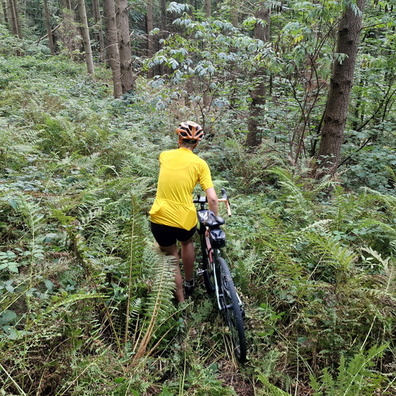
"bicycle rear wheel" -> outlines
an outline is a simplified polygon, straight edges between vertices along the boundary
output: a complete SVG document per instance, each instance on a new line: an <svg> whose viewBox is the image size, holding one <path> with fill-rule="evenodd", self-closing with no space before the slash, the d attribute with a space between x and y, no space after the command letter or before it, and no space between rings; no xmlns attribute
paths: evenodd
<svg viewBox="0 0 396 396"><path fill-rule="evenodd" d="M243 362L246 361L246 342L243 318L243 312L234 283L231 276L230 271L226 262L222 257L218 257L217 262L220 271L219 284L220 291L222 295L222 306L225 320L229 328L235 354L239 362Z"/></svg>

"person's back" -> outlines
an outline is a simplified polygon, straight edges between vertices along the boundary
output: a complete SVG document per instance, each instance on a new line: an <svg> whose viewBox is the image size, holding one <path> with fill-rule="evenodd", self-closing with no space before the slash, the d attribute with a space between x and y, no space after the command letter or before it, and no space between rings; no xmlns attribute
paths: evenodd
<svg viewBox="0 0 396 396"><path fill-rule="evenodd" d="M165 151L160 154L160 169L156 197L150 211L151 230L160 248L165 254L175 256L178 262L179 258L176 246L177 241L181 242L182 258L186 282L193 290L193 267L195 256L192 238L196 230L197 220L196 211L192 201L192 193L195 186L199 183L207 196L210 209L217 214L217 196L214 189L209 168L205 161L192 152L204 135L201 126L191 121L180 124L176 131L179 136L179 149ZM179 302L184 300L182 280L180 270L177 264L176 273L176 296Z"/></svg>
<svg viewBox="0 0 396 396"><path fill-rule="evenodd" d="M200 158L189 149L182 147L178 149L162 152L160 156L160 170L156 198L150 213L152 222L182 228L188 230L195 226L196 222L196 211L191 198L194 187L199 183L204 191L213 186L210 171L205 161Z"/></svg>

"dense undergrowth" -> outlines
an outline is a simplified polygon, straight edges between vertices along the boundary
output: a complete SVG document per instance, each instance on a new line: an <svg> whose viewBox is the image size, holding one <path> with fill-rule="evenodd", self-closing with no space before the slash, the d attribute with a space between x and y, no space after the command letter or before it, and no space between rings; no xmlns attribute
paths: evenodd
<svg viewBox="0 0 396 396"><path fill-rule="evenodd" d="M247 308L248 363L240 367L229 351L228 333L212 304L201 287L183 311L173 304L169 263L156 253L147 222L147 212L154 197L159 151L175 147L174 126L178 119L195 117L189 108L158 107L155 96L142 81L137 93L116 101L109 96L108 71L102 70L94 82L85 76L82 66L57 58L0 58L1 81L0 106L0 310L0 393L4 395L346 395L395 395L395 308L396 196L362 186L346 190L339 182L327 180L319 184L288 168L279 153L274 154L266 143L255 153L248 153L227 127L201 146L199 152L210 164L217 189L227 187L234 213L226 223L227 248L225 253Z"/></svg>

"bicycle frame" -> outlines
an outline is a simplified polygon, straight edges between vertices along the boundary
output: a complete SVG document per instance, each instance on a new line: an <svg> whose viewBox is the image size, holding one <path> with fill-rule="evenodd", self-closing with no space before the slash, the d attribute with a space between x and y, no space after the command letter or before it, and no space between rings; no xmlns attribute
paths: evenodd
<svg viewBox="0 0 396 396"><path fill-rule="evenodd" d="M193 201L201 206L198 211L199 225L205 228L199 228L199 234L202 256L202 267L196 272L203 276L207 293L215 293L218 309L222 312L226 322L230 328L231 332L231 338L234 345L234 351L239 361L244 362L246 358L246 343L244 331L244 315L243 304L233 282L227 262L222 258L220 249L225 245L225 234L219 227L226 222L221 217L217 216L204 206L207 204L206 197L197 196L199 197ZM222 198L217 201L226 203L229 216L231 214L229 202L224 190L222 190Z"/></svg>
<svg viewBox="0 0 396 396"><path fill-rule="evenodd" d="M218 274L215 267L215 263L219 256L221 258L221 252L219 248L213 248L209 237L210 227L205 225L205 232L200 231L200 238L201 248L205 246L209 262L213 273L214 279L214 284L217 303L220 311L224 309L221 303L221 294L218 285ZM226 194L225 189L222 189L222 198L218 198L218 202L224 202L226 206L228 215L231 216L231 210L229 201ZM200 211L205 211L205 205L207 204L207 200L206 196L198 196L197 199L194 199L194 203L198 203L200 206ZM197 272L201 275L208 270L202 269ZM238 295L239 302L242 306L242 303ZM224 224L223 220L220 225Z"/></svg>

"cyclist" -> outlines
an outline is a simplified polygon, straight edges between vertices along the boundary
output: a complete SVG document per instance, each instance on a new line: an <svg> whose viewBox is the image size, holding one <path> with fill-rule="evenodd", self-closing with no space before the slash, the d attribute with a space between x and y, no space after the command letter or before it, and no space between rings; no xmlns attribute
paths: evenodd
<svg viewBox="0 0 396 396"><path fill-rule="evenodd" d="M209 207L216 215L218 211L217 196L213 184L209 167L207 163L197 155L193 151L204 136L204 131L200 125L192 121L181 122L176 131L178 138L178 148L162 152L159 157L160 169L155 200L149 212L151 230L162 252L175 257L177 262L175 277L176 286L175 297L179 303L192 294L194 289L193 270L195 258L195 249L192 239L196 230L197 222L196 210L192 200L193 189L199 183L207 197ZM181 257L185 276L184 284L178 263L180 260L177 247L177 240L181 246Z"/></svg>

